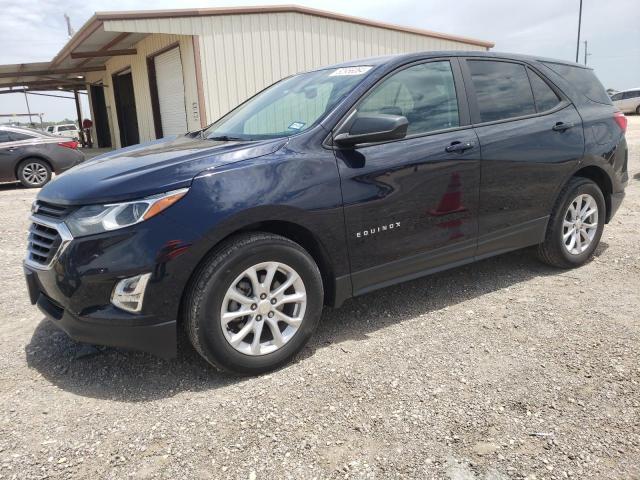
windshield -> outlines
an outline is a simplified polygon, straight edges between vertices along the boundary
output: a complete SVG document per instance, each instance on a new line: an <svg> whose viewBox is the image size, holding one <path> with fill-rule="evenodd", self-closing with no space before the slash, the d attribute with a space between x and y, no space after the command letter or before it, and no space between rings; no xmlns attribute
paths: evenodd
<svg viewBox="0 0 640 480"><path fill-rule="evenodd" d="M327 113L357 85L372 67L368 66L358 66L309 72L289 77L273 85L255 96L210 126L203 134L205 138L224 140L253 140L284 137L299 133L311 127Z"/></svg>

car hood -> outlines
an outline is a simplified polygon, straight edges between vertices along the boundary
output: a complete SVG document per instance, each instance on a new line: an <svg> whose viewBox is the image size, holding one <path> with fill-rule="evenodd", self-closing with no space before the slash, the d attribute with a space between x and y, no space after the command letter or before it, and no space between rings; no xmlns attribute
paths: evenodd
<svg viewBox="0 0 640 480"><path fill-rule="evenodd" d="M58 204L69 205L90 204L130 200L189 186L196 174L228 164L273 153L286 143L287 139L268 140L247 142L218 141L182 136L163 139L118 150L88 160L57 177L43 188L38 195L39 200Z"/></svg>

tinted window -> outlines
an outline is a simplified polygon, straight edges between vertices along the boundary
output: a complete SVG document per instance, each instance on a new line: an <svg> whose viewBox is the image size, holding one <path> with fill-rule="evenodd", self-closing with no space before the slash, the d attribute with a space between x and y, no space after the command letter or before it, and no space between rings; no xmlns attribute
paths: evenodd
<svg viewBox="0 0 640 480"><path fill-rule="evenodd" d="M614 101L622 99L623 94L622 93L618 93L613 95L612 94L611 99Z"/></svg>
<svg viewBox="0 0 640 480"><path fill-rule="evenodd" d="M631 91L627 92L624 92L622 98L624 99L635 98L639 96L640 96L640 91Z"/></svg>
<svg viewBox="0 0 640 480"><path fill-rule="evenodd" d="M76 130L75 126L60 126L58 129L58 131L65 131Z"/></svg>
<svg viewBox="0 0 640 480"><path fill-rule="evenodd" d="M578 91L591 100L598 103L611 104L611 100L604 88L591 69L554 63L544 62L547 66L561 76L575 87Z"/></svg>
<svg viewBox="0 0 640 480"><path fill-rule="evenodd" d="M9 137L8 133L5 131L0 131L0 143L8 142L12 141Z"/></svg>
<svg viewBox="0 0 640 480"><path fill-rule="evenodd" d="M16 141L27 140L31 139L34 137L21 133L13 132L9 132L9 137L10 137L12 141Z"/></svg>
<svg viewBox="0 0 640 480"><path fill-rule="evenodd" d="M442 61L416 65L402 70L392 75L375 88L371 94L358 107L358 113L379 113L405 116L409 122L407 133L408 135L445 129L459 126L459 120L457 100L452 70L449 61Z"/></svg>
<svg viewBox="0 0 640 480"><path fill-rule="evenodd" d="M478 61L472 60L468 62L482 122L492 121L522 116L536 113L534 100L525 67L519 64L494 61Z"/></svg>
<svg viewBox="0 0 640 480"><path fill-rule="evenodd" d="M534 97L536 108L538 112L546 111L552 109L559 104L561 100L555 92L551 88L541 77L531 70L528 70Z"/></svg>

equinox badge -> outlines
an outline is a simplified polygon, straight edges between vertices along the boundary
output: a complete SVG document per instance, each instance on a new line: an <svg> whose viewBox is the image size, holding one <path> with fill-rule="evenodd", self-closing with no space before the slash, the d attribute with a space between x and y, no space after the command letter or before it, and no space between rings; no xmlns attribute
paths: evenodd
<svg viewBox="0 0 640 480"><path fill-rule="evenodd" d="M393 223L387 224L380 226L375 227L365 230L356 232L356 238L360 238L377 234L378 233L399 228L400 228L402 222L395 222Z"/></svg>

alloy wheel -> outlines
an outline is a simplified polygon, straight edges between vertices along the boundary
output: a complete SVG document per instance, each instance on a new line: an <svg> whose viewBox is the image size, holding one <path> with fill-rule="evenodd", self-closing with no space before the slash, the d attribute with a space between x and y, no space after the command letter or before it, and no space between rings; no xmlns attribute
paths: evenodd
<svg viewBox="0 0 640 480"><path fill-rule="evenodd" d="M570 254L579 255L589 248L596 234L598 227L598 207L595 199L590 194L580 194L569 205L565 214L563 222L563 244L565 248Z"/></svg>
<svg viewBox="0 0 640 480"><path fill-rule="evenodd" d="M25 165L22 171L23 178L29 183L33 185L39 185L44 183L47 179L48 175L48 171L42 164L34 162L29 164Z"/></svg>
<svg viewBox="0 0 640 480"><path fill-rule="evenodd" d="M225 338L234 349L244 354L253 356L269 354L281 348L294 336L299 329L303 320L307 304L306 290L301 277L292 267L280 262L264 262L248 268L237 277L228 288L222 303L220 319Z"/></svg>

